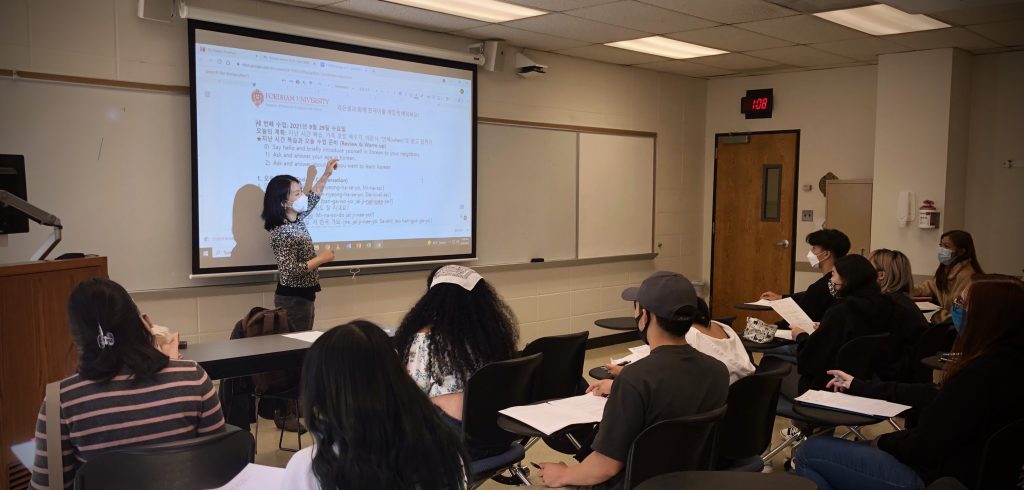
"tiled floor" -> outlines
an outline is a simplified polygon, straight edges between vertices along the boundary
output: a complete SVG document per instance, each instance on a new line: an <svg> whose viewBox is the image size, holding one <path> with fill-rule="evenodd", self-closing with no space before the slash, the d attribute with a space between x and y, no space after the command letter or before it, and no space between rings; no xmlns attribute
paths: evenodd
<svg viewBox="0 0 1024 490"><path fill-rule="evenodd" d="M256 462L265 465L284 467L293 453L277 450L279 434L272 421L261 419L257 444ZM639 341L588 350L584 367L585 371L605 363L613 356L620 357L626 354L629 346L641 345ZM526 461L538 462L550 462L563 461L569 464L574 463L571 456L552 450L541 441L530 448L527 453ZM892 430L888 424L877 424L862 429L867 437L874 437ZM771 471L783 471L783 463L791 452L787 449L771 460ZM785 419L776 419L775 435L772 443L773 447L783 440L779 432L789 424ZM284 441L286 447L297 447L295 433L286 433ZM505 486L492 481L483 484L482 489L499 489ZM313 439L305 434L302 438L303 447L310 444ZM539 479L531 474L531 481L536 485L540 484Z"/></svg>

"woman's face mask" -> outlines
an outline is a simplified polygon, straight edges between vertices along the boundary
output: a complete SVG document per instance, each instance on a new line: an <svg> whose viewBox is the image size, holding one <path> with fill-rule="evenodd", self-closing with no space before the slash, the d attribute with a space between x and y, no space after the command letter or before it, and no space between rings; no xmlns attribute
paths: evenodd
<svg viewBox="0 0 1024 490"><path fill-rule="evenodd" d="M952 262L953 256L953 252L949 249L941 246L938 248L938 252L937 256L940 263L944 265L948 265Z"/></svg>
<svg viewBox="0 0 1024 490"><path fill-rule="evenodd" d="M308 199L306 195L303 195L291 203L291 208L297 212L301 213L306 211L308 206Z"/></svg>
<svg viewBox="0 0 1024 490"><path fill-rule="evenodd" d="M830 294L833 298L838 298L840 293L840 288L837 287L836 284L831 281L827 281L828 290Z"/></svg>

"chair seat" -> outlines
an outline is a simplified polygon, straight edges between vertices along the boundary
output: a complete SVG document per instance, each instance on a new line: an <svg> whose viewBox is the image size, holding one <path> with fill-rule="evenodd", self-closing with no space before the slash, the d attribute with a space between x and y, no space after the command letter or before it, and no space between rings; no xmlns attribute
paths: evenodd
<svg viewBox="0 0 1024 490"><path fill-rule="evenodd" d="M476 476L479 475L483 478L489 478L496 470L507 467L525 458L525 450L520 444L512 444L509 449L500 454L477 460L470 462L470 473L474 476L473 481L477 480Z"/></svg>
<svg viewBox="0 0 1024 490"><path fill-rule="evenodd" d="M752 455L752 456L734 461L729 462L728 466L722 470L725 471L742 472L760 472L764 469L765 464L762 460L760 455Z"/></svg>

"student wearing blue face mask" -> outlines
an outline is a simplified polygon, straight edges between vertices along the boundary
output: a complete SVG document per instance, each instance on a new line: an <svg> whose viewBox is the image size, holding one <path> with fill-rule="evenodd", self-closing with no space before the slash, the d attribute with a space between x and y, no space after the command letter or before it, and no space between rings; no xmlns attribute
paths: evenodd
<svg viewBox="0 0 1024 490"><path fill-rule="evenodd" d="M939 265L933 278L914 286L912 296L928 296L934 298L942 308L931 316L931 323L943 323L949 321L954 298L957 298L975 274L983 274L984 272L978 261L972 237L968 232L960 230L954 230L944 233L941 237L938 252Z"/></svg>
<svg viewBox="0 0 1024 490"><path fill-rule="evenodd" d="M1019 305L1024 303L1024 282L1017 278L994 274L977 276L957 299L955 321L960 334L953 349L960 356L945 367L941 384L887 382L857 379L841 371L826 371L832 378L827 387L855 395L887 400L921 409L916 425L905 430L883 435L870 442L855 442L829 437L814 437L800 445L795 454L797 474L814 481L820 490L867 489L921 489L941 477L954 477L969 488L975 488L986 442L996 431L1024 417L1024 379L1019 375L1024 368L1024 330L1019 314Z"/></svg>

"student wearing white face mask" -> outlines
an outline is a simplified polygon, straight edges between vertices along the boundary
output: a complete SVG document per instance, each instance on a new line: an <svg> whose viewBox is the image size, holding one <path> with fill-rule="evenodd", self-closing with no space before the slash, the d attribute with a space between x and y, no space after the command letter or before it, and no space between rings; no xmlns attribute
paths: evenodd
<svg viewBox="0 0 1024 490"><path fill-rule="evenodd" d="M304 194L298 180L290 175L277 175L269 182L265 192L262 216L265 228L270 234L271 244L278 266L279 280L275 293L275 308L285 308L289 324L295 330L311 330L313 325L315 294L321 290L318 280L318 267L334 260L334 252L329 249L316 254L311 237L304 221L316 206L324 191L327 181L337 166L338 159L332 159L326 164L323 174L308 193Z"/></svg>
<svg viewBox="0 0 1024 490"><path fill-rule="evenodd" d="M978 261L972 237L968 232L960 230L954 230L944 233L941 237L938 252L939 265L933 278L919 284L914 284L912 296L931 296L942 307L931 316L931 323L943 323L949 320L953 302L967 286L975 274L985 274Z"/></svg>
<svg viewBox="0 0 1024 490"><path fill-rule="evenodd" d="M807 235L806 242L812 247L807 253L807 258L812 268L820 269L822 277L811 285L803 292L796 293L791 296L813 321L820 322L824 316L825 311L834 304L835 299L830 293L828 287L835 265L835 261L845 256L849 251L851 245L848 237L841 231L834 229L821 229ZM761 294L761 299L777 300L784 296L772 291L767 291Z"/></svg>

